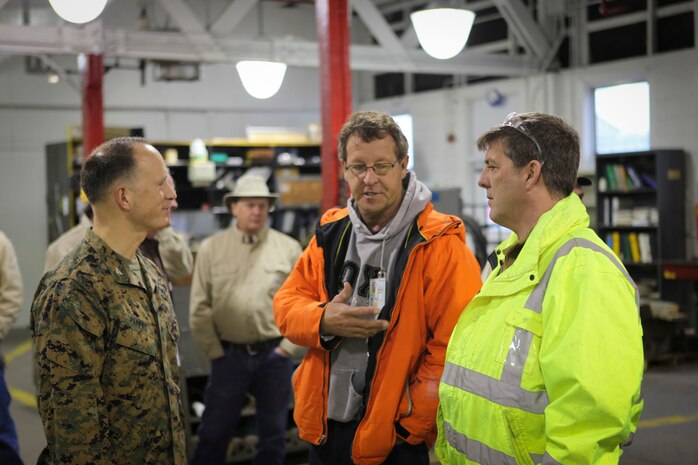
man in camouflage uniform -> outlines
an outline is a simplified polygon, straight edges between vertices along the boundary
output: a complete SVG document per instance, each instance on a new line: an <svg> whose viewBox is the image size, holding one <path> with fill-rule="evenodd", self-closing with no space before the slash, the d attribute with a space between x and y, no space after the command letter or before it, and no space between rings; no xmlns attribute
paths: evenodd
<svg viewBox="0 0 698 465"><path fill-rule="evenodd" d="M45 274L37 290L32 307L31 324L34 342L39 409L48 444L39 458L38 464L132 464L182 465L186 462L176 346L179 334L165 278L153 263L136 250L148 232L169 225L170 202L177 196L166 181L167 169L159 152L141 138L117 138L97 148L84 164L81 175L81 185L94 209L94 225L81 244L55 269Z"/></svg>

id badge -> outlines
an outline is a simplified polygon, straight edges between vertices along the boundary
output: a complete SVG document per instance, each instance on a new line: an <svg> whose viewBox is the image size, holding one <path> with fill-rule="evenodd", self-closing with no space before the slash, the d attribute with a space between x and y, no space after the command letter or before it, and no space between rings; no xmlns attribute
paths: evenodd
<svg viewBox="0 0 698 465"><path fill-rule="evenodd" d="M386 280L384 276L379 275L379 277L370 280L369 305L375 308L381 309L385 304L386 284Z"/></svg>

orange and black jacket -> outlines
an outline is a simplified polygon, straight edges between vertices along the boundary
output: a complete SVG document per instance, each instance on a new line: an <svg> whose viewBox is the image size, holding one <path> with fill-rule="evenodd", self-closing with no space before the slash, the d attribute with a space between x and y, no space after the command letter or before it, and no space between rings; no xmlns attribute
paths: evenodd
<svg viewBox="0 0 698 465"><path fill-rule="evenodd" d="M471 251L466 247L464 226L458 217L437 213L430 203L412 223L397 257L394 270L388 278L386 302L378 317L390 322L387 330L368 339L369 354L362 408L352 449L352 458L357 465L381 464L390 452L398 436L412 445L424 442L430 447L436 438L435 420L438 403L438 388L449 338L461 312L481 286L480 269ZM328 387L330 370L330 351L339 344L329 344L320 337L320 322L325 306L342 288L342 271L352 229L347 208L330 210L324 214L314 237L274 299L275 320L283 336L292 342L309 348L293 379L295 402L294 416L301 438L315 445L323 444L326 440Z"/></svg>

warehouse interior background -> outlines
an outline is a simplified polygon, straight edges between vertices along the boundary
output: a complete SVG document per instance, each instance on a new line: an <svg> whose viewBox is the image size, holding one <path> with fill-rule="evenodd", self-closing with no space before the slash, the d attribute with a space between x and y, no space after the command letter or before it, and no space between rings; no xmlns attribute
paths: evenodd
<svg viewBox="0 0 698 465"><path fill-rule="evenodd" d="M150 140L190 140L196 138L245 137L245 126L304 128L320 121L319 84L314 1L146 0L111 0L98 20L83 26L70 25L57 17L45 0L0 0L0 170L0 216L3 228L16 247L25 285L25 308L17 324L26 327L33 289L41 276L46 232L45 144L66 140L68 128L81 123L81 101L75 51L89 51L102 37L105 54L104 101L106 127L142 127ZM582 138L581 173L594 172L593 88L647 80L650 88L650 143L652 148L681 148L689 154L689 170L696 170L692 159L698 152L695 127L698 116L698 70L694 22L696 1L612 1L556 0L470 1L467 6L478 14L466 49L450 61L428 58L409 37L409 12L423 7L426 1L351 1L351 56L353 109L372 109L413 116L415 172L434 188L460 188L464 203L484 202L484 192L475 183L482 159L474 144L477 134L502 120L511 111L543 111L559 115L577 128ZM256 100L245 92L233 66L236 60L253 57L266 58L272 54L290 64L279 93L268 100ZM156 60L150 57L199 63L198 81L155 81ZM40 57L66 72L56 85L46 81L50 66L42 73L28 71L27 56ZM215 21L243 2L246 13L231 30ZM487 97L493 89L503 96L503 102L493 106ZM696 185L689 185L687 208L695 203ZM203 40L194 31L206 31L217 27L224 33L208 33ZM695 249L695 232L688 231L691 249ZM387 46L378 44L375 37L387 36ZM669 50L657 50L658 42Z"/></svg>
<svg viewBox="0 0 698 465"><path fill-rule="evenodd" d="M24 307L15 327L28 328L31 299L43 272L45 247L48 243L47 220L46 144L64 141L81 122L82 107L77 59L78 53L104 53L104 126L142 129L147 140L162 141L247 137L249 127L291 128L302 132L321 121L321 110L315 1L304 0L110 0L99 19L84 25L69 24L57 17L46 0L0 0L0 227L14 243L24 283ZM463 205L484 207L487 198L476 182L482 166L482 155L475 146L477 136L512 112L539 111L559 115L579 131L582 143L581 174L596 176L594 88L647 81L650 98L650 149L682 149L686 154L686 192L674 205L686 214L686 260L695 260L698 193L698 99L697 0L468 0L463 4L477 14L467 48L452 60L437 60L420 51L408 13L425 7L425 0L350 0L352 110L371 109L412 116L414 169L421 180L436 190L459 189ZM275 59L289 64L280 92L266 100L255 99L245 92L234 66L241 59ZM584 201L594 210L595 197L591 191ZM48 76L56 74L59 81L50 84Z"/></svg>

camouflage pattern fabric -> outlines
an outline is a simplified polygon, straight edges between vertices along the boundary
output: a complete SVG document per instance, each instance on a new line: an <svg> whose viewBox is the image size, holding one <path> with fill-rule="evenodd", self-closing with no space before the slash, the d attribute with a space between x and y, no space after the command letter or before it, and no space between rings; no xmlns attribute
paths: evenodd
<svg viewBox="0 0 698 465"><path fill-rule="evenodd" d="M130 264L107 246L94 232L90 231L78 248L62 261L58 268L44 275L35 295L31 311L31 325L35 348L35 369L39 409L47 439L47 446L39 458L38 464L123 464L184 465L186 461L183 414L180 396L177 345L179 334L166 282L153 263L138 252Z"/></svg>

